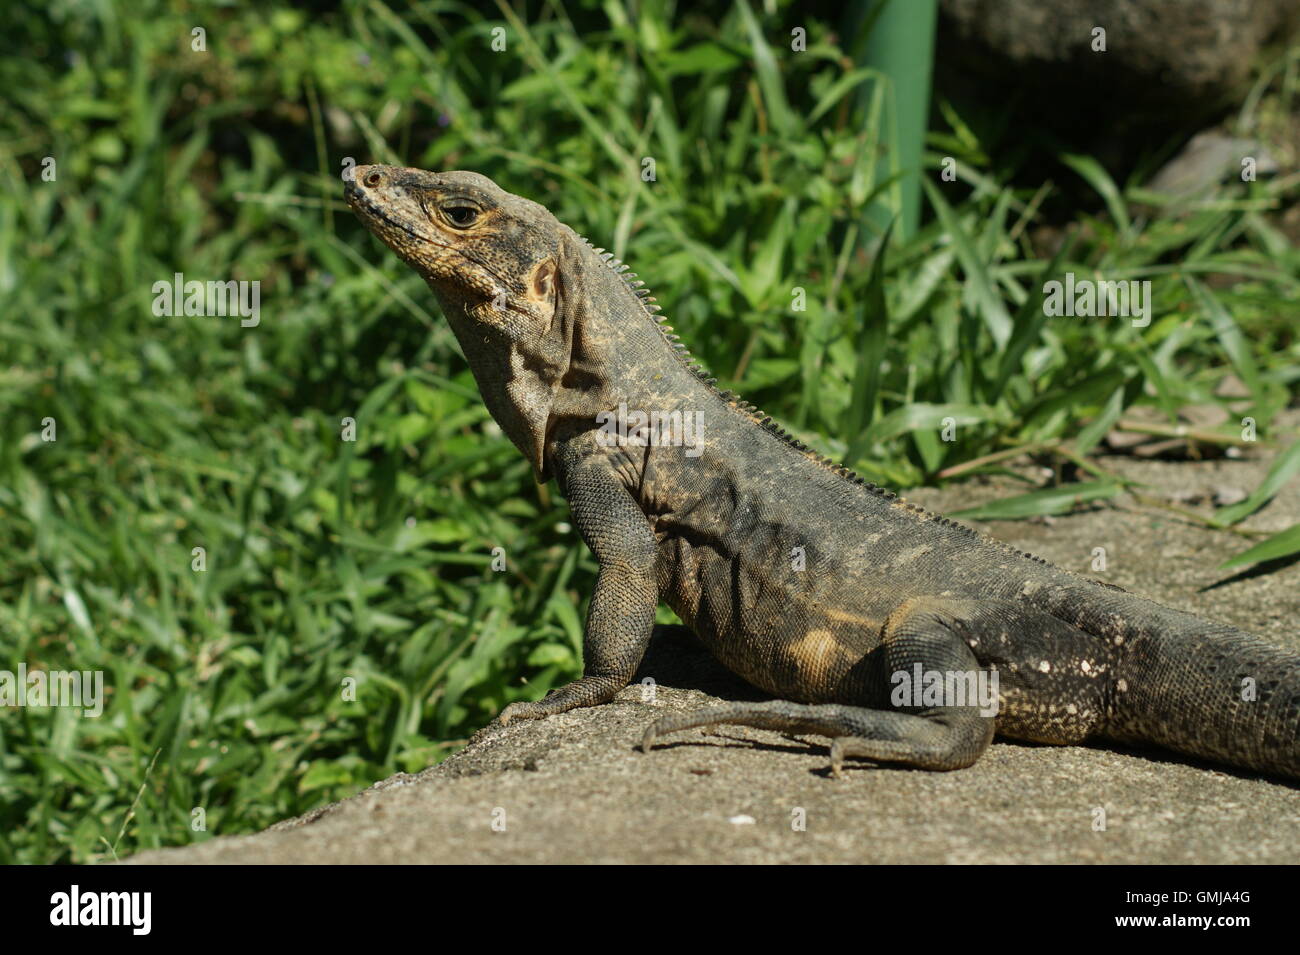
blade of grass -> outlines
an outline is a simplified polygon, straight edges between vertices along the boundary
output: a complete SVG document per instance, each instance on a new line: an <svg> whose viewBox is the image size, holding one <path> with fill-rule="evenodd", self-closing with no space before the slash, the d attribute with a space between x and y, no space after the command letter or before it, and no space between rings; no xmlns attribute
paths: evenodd
<svg viewBox="0 0 1300 955"><path fill-rule="evenodd" d="M954 512L951 516L976 520L1004 520L1066 513L1081 503L1111 498L1121 489L1118 485L1102 482L1086 482L1057 487L1001 499L990 503Z"/></svg>
<svg viewBox="0 0 1300 955"><path fill-rule="evenodd" d="M1286 450L1277 456L1265 477L1256 490L1243 501L1222 508L1214 514L1212 520L1219 526L1234 524L1253 513L1269 501L1285 483L1300 471L1300 439L1290 445Z"/></svg>
<svg viewBox="0 0 1300 955"><path fill-rule="evenodd" d="M1300 553L1300 524L1296 524L1220 564L1219 569L1223 571L1248 564L1279 559Z"/></svg>
<svg viewBox="0 0 1300 955"><path fill-rule="evenodd" d="M1005 347L1012 334L1013 323L1000 297L994 292L986 264L979 259L974 244L951 206L930 179L922 178L922 184L944 228L949 235L968 282L972 287L981 316L999 350Z"/></svg>
<svg viewBox="0 0 1300 955"><path fill-rule="evenodd" d="M864 429L871 423L880 383L889 318L884 286L885 260L896 220L892 220L887 227L878 247L865 294L865 300L859 307L856 317L859 329L857 353L858 359L852 382L850 403L843 422L842 433L849 441L847 460L856 460L864 448Z"/></svg>

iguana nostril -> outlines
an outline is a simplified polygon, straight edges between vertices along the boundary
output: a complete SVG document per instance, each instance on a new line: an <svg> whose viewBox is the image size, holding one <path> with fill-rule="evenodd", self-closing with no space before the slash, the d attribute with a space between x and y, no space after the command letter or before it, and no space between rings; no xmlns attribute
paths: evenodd
<svg viewBox="0 0 1300 955"><path fill-rule="evenodd" d="M377 170L373 170L364 177L364 184L370 187L375 187L379 185L382 179L381 175Z"/></svg>

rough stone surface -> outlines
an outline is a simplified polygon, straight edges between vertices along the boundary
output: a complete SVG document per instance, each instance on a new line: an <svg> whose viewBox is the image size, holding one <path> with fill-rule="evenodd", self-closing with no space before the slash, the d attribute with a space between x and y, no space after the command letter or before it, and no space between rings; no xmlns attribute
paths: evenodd
<svg viewBox="0 0 1300 955"><path fill-rule="evenodd" d="M753 695L691 646L659 645L642 668L660 683L653 705L633 685L609 706L479 731L464 750L418 775L398 774L349 799L251 836L220 837L195 846L140 853L134 863L796 863L1293 863L1300 855L1300 787L1159 752L1100 747L1053 747L997 742L972 769L939 773L853 764L839 781L827 775L826 741L733 727L675 734L648 755L634 749L644 728L665 711ZM1300 650L1300 561L1282 561L1243 573L1217 571L1216 565L1251 542L1197 525L1161 508L1126 499L1047 522L994 522L985 530L1067 568L1087 572L1095 547L1107 548L1105 579L1171 606L1238 625ZM1255 460L1184 463L1111 457L1103 465L1149 484L1146 494L1205 515L1227 488L1254 490L1272 455ZM1021 485L1000 478L908 495L928 507L948 512L1015 492ZM1241 526L1272 533L1300 521L1300 482L1293 482Z"/></svg>
<svg viewBox="0 0 1300 955"><path fill-rule="evenodd" d="M943 0L937 59L943 89L977 86L985 102L1018 101L1017 120L1062 132L1087 128L1099 139L1113 138L1118 128L1145 130L1197 123L1210 117L1216 109L1239 101L1262 50L1291 36L1300 17L1300 0L953 0ZM1092 51L1093 29L1106 29L1106 52Z"/></svg>

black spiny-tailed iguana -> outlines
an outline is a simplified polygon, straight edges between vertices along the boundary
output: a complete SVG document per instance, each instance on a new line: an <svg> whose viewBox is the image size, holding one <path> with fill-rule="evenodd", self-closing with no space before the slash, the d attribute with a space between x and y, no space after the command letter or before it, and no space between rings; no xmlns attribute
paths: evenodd
<svg viewBox="0 0 1300 955"><path fill-rule="evenodd" d="M833 771L849 756L945 771L971 765L998 735L1065 745L1095 738L1148 744L1300 779L1300 656L1237 629L1208 622L1071 573L909 504L815 454L749 405L715 387L661 322L642 282L535 203L508 193L480 174L361 165L345 188L347 200L365 225L424 278L435 294L463 349L489 411L543 480L554 477L568 500L576 526L600 564L585 626L583 677L536 702L513 703L500 720L538 718L609 701L631 680L651 637L658 601L664 600L727 668L780 700L738 703L665 717L645 733L644 748L669 731L716 724L737 724L830 737ZM624 409L658 415L658 427L639 430L634 418L631 440L611 439L610 416ZM995 686L994 709L976 690Z"/></svg>

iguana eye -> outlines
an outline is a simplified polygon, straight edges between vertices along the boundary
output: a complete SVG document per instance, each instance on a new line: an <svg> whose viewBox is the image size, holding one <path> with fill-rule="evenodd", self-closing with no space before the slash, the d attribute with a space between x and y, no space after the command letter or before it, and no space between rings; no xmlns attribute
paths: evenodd
<svg viewBox="0 0 1300 955"><path fill-rule="evenodd" d="M447 220L454 226L460 228L468 228L478 219L479 211L475 206L463 203L452 203L443 206L442 211Z"/></svg>

